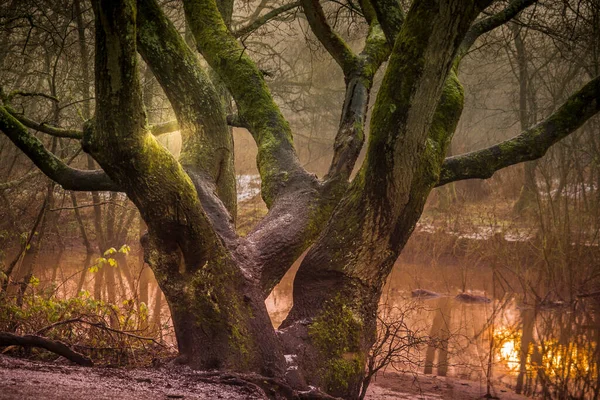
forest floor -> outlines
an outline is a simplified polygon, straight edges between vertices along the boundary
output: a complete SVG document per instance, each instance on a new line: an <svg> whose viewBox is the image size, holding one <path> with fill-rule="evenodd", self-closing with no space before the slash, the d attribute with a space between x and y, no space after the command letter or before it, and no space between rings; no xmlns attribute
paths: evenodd
<svg viewBox="0 0 600 400"><path fill-rule="evenodd" d="M254 385L249 385L234 379L227 382L202 373L198 373L182 367L142 368L133 369L111 368L90 368L68 365L61 363L32 361L0 355L0 399L21 400L110 400L114 399L125 400L212 399L242 400L266 399L263 391ZM463 400L483 398L486 392L485 384L452 378L408 374L386 373L379 375L370 388L366 399L371 400L406 399L426 400L449 399ZM518 400L526 398L515 394L509 389L496 387L496 397L505 400Z"/></svg>

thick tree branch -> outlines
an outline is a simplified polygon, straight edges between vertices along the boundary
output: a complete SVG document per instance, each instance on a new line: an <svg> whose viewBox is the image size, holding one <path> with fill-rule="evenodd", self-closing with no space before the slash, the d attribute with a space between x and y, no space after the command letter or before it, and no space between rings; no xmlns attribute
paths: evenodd
<svg viewBox="0 0 600 400"><path fill-rule="evenodd" d="M224 259L226 250L201 204L192 171L186 172L181 164L148 132L137 65L136 26L136 0L125 0L119 3L109 0L98 0L93 2L96 27L96 56L95 81L96 96L95 129L85 131L84 148L90 152L110 177L121 186L139 210L142 217L148 226L148 239L145 243L146 255L155 272L163 281L161 288L165 291L181 291L180 285L186 278L181 272L194 273L209 260ZM143 18L140 12L138 23Z"/></svg>
<svg viewBox="0 0 600 400"><path fill-rule="evenodd" d="M389 44L393 44L399 32L404 20L404 15L398 0L371 0L371 3L375 11L378 20L382 28Z"/></svg>
<svg viewBox="0 0 600 400"><path fill-rule="evenodd" d="M27 335L21 336L6 332L0 332L0 347L5 346L12 346L12 345L28 347L40 347L67 358L67 359L80 365L89 367L93 366L92 360L86 356L71 349L67 345L62 342L49 339L35 335Z"/></svg>
<svg viewBox="0 0 600 400"><path fill-rule="evenodd" d="M295 190L298 185L303 186L308 182L316 183L316 179L307 173L299 162L293 144L292 134L290 128L273 99L260 72L253 61L246 55L244 49L226 27L214 0L184 0L184 7L186 18L194 35L199 50L212 68L218 73L236 102L240 116L246 122L258 146L257 162L262 181L261 193L268 207L272 205L278 195L288 190Z"/></svg>
<svg viewBox="0 0 600 400"><path fill-rule="evenodd" d="M305 15L313 32L317 38L342 69L345 75L349 75L353 69L357 67L357 57L350 48L338 34L332 29L327 20L319 0L301 0Z"/></svg>
<svg viewBox="0 0 600 400"><path fill-rule="evenodd" d="M48 177L62 186L65 190L88 191L121 191L119 187L101 170L81 170L70 167L45 148L41 141L27 131L27 128L22 124L7 111L5 107L0 106L0 130L6 134L13 143L30 158L39 169Z"/></svg>
<svg viewBox="0 0 600 400"><path fill-rule="evenodd" d="M281 196L265 218L242 240L243 245L236 250L246 252L248 258L253 260L260 271L260 285L264 298L268 297L272 290L281 280L292 265L310 245L318 235L321 227L330 215L332 207L324 207L323 199L316 190L303 190Z"/></svg>
<svg viewBox="0 0 600 400"><path fill-rule="evenodd" d="M346 76L346 98L343 106L340 127L336 136L334 148L334 156L328 173L325 179L326 183L320 191L311 188L296 192L289 196L283 196L271 210L269 214L247 237L249 243L256 250L254 258L261 267L261 285L265 298L285 274L294 261L311 245L320 232L320 228L330 217L333 207L342 196L348 184L348 180L364 142L364 127L369 97L374 75L389 54L390 48L377 22L373 19L364 48L357 58L357 67Z"/></svg>
<svg viewBox="0 0 600 400"><path fill-rule="evenodd" d="M590 118L600 112L600 75L588 83L581 89L570 97L557 111L541 122L513 138L485 149L480 150L465 154L448 158L444 162L440 179L437 186L460 180L473 178L486 179L492 176L496 171L514 164L541 158L552 145L572 133Z"/></svg>
<svg viewBox="0 0 600 400"><path fill-rule="evenodd" d="M483 19L472 25L463 39L455 57L453 66L446 80L442 96L435 112L429 136L437 145L435 149L437 154L436 158L443 160L461 115L464 101L464 93L461 85L458 79L458 71L461 61L475 41L479 36L507 22L528 6L536 2L538 0L513 0L504 10L490 17Z"/></svg>
<svg viewBox="0 0 600 400"><path fill-rule="evenodd" d="M235 183L233 148L233 140L226 122L226 118L221 100L208 75L200 64L197 57L171 22L164 14L156 0L138 0L137 31L138 49L166 94L178 120L164 125L164 130L179 127L182 139L182 149L179 161L189 170L194 169L198 175L212 182L221 201L225 204L230 215L235 219L237 199Z"/></svg>
<svg viewBox="0 0 600 400"><path fill-rule="evenodd" d="M370 95L374 76L384 61L388 58L391 49L387 42L379 24L374 20L370 27L364 48L357 58L356 68L352 69L347 75L345 72L346 84L346 92L340 124L334 143L334 154L325 181L337 181L344 184L350 176L364 143L364 128Z"/></svg>
<svg viewBox="0 0 600 400"><path fill-rule="evenodd" d="M474 1L444 1L425 0L414 2L398 34L373 111L366 160L316 242L308 252L299 269L294 282L294 305L283 326L292 328L297 321L323 315L326 304L334 304L339 296L348 299L354 313L360 315L365 324L375 324L374 314L362 311L376 309L381 287L419 216L428 194L437 178L432 160L434 143L428 140L434 110L437 105L458 46L480 10L481 3ZM361 244L363 250L345 251L350 243Z"/></svg>
<svg viewBox="0 0 600 400"><path fill-rule="evenodd" d="M300 6L302 2L296 1L291 3L281 6L272 10L243 27L240 28L233 32L233 35L238 38L241 37L246 36L258 29L272 20L283 14Z"/></svg>

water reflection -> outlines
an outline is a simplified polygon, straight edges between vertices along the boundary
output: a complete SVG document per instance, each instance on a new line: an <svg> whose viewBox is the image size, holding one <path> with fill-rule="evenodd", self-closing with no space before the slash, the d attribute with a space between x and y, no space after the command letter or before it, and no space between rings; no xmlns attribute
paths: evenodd
<svg viewBox="0 0 600 400"><path fill-rule="evenodd" d="M524 394L555 399L597 399L600 382L598 376L600 329L600 315L591 298L577 298L569 304L525 302L521 294L495 288L489 282L494 282L492 269L478 266L477 273L453 263L427 265L401 261L396 265L384 289L381 309L394 310L383 317L393 318L402 312L407 325L416 337L427 337L406 359L395 364L396 368L416 370L426 374L445 375L486 382L491 385L499 381ZM90 292L93 288L93 273L81 274L89 261L83 256L64 257L56 268L35 273L43 283L50 284L53 279L61 284L52 288L59 297L71 297L81 288ZM297 268L297 263L276 288L266 302L274 326L278 326L290 310L292 303L292 281ZM148 286L144 296L152 315L159 315L159 321L150 325L169 325L169 313L154 280L144 279ZM132 276L141 277L143 271L131 260ZM129 285L120 282L125 298L132 295ZM421 297L413 297L414 289L425 289L436 294L423 292ZM121 281L120 268L116 268L117 281ZM141 284L137 278L134 286Z"/></svg>
<svg viewBox="0 0 600 400"><path fill-rule="evenodd" d="M414 311L405 315L412 330L428 336L427 344L411 356L410 365L394 365L398 368L417 370L427 374L446 375L487 382L492 386L496 382L501 382L523 394L555 399L597 399L600 382L598 376L598 364L600 360L598 345L599 334L598 313L586 299L579 299L568 305L560 303L525 304L521 294L496 289L490 284L493 280L491 269L482 268L468 277L468 287L458 265L424 265L405 263L399 261L389 279L382 297L382 308ZM267 305L275 327L284 319L292 304L292 284L295 267L268 298ZM439 293L439 297L429 295L414 299L411 292L420 288ZM457 296L466 290L467 296Z"/></svg>

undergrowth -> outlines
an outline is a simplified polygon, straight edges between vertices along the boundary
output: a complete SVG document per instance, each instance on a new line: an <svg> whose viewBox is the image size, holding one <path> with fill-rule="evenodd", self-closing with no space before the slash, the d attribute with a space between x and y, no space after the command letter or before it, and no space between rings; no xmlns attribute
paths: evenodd
<svg viewBox="0 0 600 400"><path fill-rule="evenodd" d="M23 296L21 307L13 297L0 293L0 331L10 332L19 335L39 335L50 339L62 341L73 349L90 357L96 365L127 366L144 366L152 364L154 360L175 355L175 348L159 339L161 336L159 330L168 328L148 329L148 310L144 304L137 308L133 300L126 300L119 304L111 304L94 298L86 291L81 291L77 296L66 299L59 298L52 294L31 290ZM61 357L41 349L9 346L1 352L35 359L54 360ZM36 284L33 277L32 286Z"/></svg>

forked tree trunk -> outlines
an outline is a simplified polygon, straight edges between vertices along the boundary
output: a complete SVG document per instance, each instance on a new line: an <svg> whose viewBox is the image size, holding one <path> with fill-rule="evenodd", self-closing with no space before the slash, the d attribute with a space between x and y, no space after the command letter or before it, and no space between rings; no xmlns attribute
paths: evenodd
<svg viewBox="0 0 600 400"><path fill-rule="evenodd" d="M248 127L258 145L257 162L262 181L261 191L270 213L243 239L235 233L235 189L231 137L218 95L196 57L154 0L93 0L96 28L96 111L94 125L85 130L82 146L101 166L106 175L93 172L54 171L55 165L40 164L53 176L82 177L81 188L108 187L125 192L138 209L149 230L142 240L146 262L150 265L170 307L181 359L196 368L250 371L286 379L300 387L308 383L337 396L354 400L360 393L368 351L375 340L377 310L383 284L416 225L431 189L438 184L474 177L489 177L494 171L517 162L533 159L597 111L597 81L593 81L535 131L525 131L514 141L444 161L448 145L461 113L464 95L457 77L458 62L477 36L515 15L514 7L503 15L483 19L468 40L465 36L476 16L491 0L416 0L404 20L385 11L384 2L373 2L374 11L385 26L379 26L370 6L362 10L370 26L364 49L358 56L331 30L318 0L301 0L310 27L345 73L347 92L331 168L323 182L302 169L294 149L291 130L270 94L263 76L228 28L214 0L184 0L184 11L199 51L224 82L237 104L238 120ZM183 139L182 157L177 161L149 132L137 70L137 50L148 63L174 109ZM273 330L264 301L292 264L310 246L294 281L294 305L278 333ZM366 160L352 183L347 181L362 143L365 117L373 75L389 54L389 63L373 109ZM0 106L0 126L15 143L37 157L42 151L31 138L25 143L26 129ZM299 374L290 375L283 354L292 355ZM582 117L561 120L566 113Z"/></svg>

